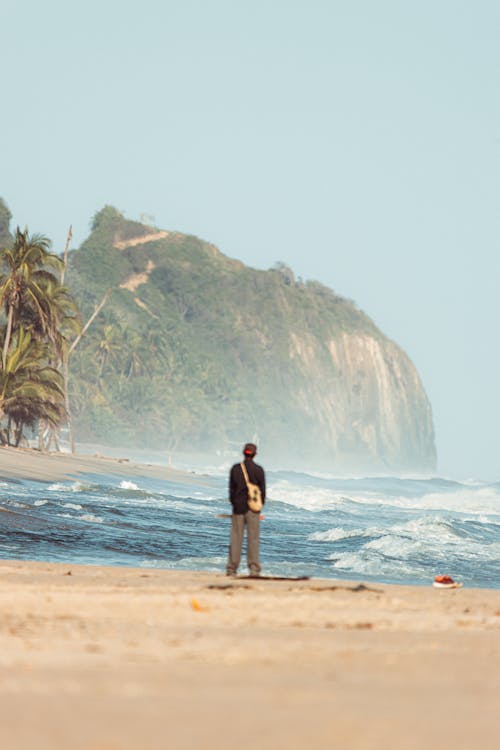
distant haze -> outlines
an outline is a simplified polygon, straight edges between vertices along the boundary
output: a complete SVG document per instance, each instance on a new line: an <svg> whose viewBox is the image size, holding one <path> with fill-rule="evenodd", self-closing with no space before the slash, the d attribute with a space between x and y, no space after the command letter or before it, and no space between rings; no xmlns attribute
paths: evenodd
<svg viewBox="0 0 500 750"><path fill-rule="evenodd" d="M500 9L496 2L353 2L232 2L219 0L67 3L62 0L3 0L0 9L2 85L0 192L13 212L13 222L50 235L57 250L63 248L68 224L73 223L75 247L85 238L92 214L110 202L131 218L151 214L159 227L193 233L216 244L226 254L263 269L283 260L304 278L316 278L358 303L385 333L403 347L416 364L434 410L440 473L498 478L500 351L498 344L500 262L498 248L499 101L498 92Z"/></svg>

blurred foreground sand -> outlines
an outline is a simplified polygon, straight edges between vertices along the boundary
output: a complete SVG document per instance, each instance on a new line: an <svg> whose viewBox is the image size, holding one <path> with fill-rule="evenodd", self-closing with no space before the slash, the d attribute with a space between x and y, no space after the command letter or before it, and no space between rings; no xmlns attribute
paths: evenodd
<svg viewBox="0 0 500 750"><path fill-rule="evenodd" d="M497 748L500 725L500 591L367 585L321 580L300 582L230 579L216 574L0 561L0 747L4 750L148 750L178 748L290 750L294 748L376 748L460 750Z"/></svg>

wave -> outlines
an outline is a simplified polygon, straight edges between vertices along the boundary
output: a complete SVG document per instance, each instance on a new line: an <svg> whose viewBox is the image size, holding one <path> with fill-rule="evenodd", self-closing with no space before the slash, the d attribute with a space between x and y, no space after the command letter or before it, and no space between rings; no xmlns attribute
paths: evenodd
<svg viewBox="0 0 500 750"><path fill-rule="evenodd" d="M426 545L427 551L433 547L440 549L451 546L460 547L461 553L465 554L467 549L476 551L491 546L491 542L487 537L491 531L489 523L477 524L475 520L458 525L452 518L420 517L401 523L383 526L367 526L363 528L352 528L336 527L323 531L316 531L308 536L308 540L319 542L336 542L348 539L360 538L382 539L396 538ZM471 533L475 526L484 526L481 533L477 538ZM366 546L376 547L376 541L369 541Z"/></svg>
<svg viewBox="0 0 500 750"><path fill-rule="evenodd" d="M463 578L467 585L500 586L500 484L475 481L461 482L447 478L383 477L345 478L288 472L269 472L262 551L265 572L271 575L298 575L424 583L440 572ZM77 562L220 571L225 569L229 525L218 520L216 514L228 511L226 476L208 476L200 487L199 476L179 482L111 475L104 477L88 476L80 480L49 484L28 482L0 490L1 506L9 512L0 515L0 557L29 557L35 559L71 559Z"/></svg>
<svg viewBox="0 0 500 750"><path fill-rule="evenodd" d="M100 524L104 523L104 518L102 517L91 514L90 513L79 516L75 516L70 514L64 513L58 513L57 516L61 518L65 518L73 520L78 520L83 521L89 523L95 523Z"/></svg>
<svg viewBox="0 0 500 750"><path fill-rule="evenodd" d="M478 567L494 581L496 575L498 581L498 562L500 558L500 544L497 533L493 538L489 538L491 530L486 524L482 538L474 538L465 526L456 526L452 520L424 517L393 525L385 528L379 526L359 529L346 529L338 527L309 535L310 541L333 542L334 549L327 556L334 569L345 571L360 575L385 576L404 580L405 577L421 578L425 575L430 576L445 571L456 575L465 574L471 578ZM356 542L358 547L345 549L345 541Z"/></svg>
<svg viewBox="0 0 500 750"><path fill-rule="evenodd" d="M372 535L378 532L367 529L347 529L340 527L332 527L334 528L324 531L320 531L314 532L308 536L308 541L318 541L323 542L334 541L338 541L360 537L374 536Z"/></svg>
<svg viewBox="0 0 500 750"><path fill-rule="evenodd" d="M490 514L500 516L500 490L494 485L477 485L465 487L459 483L447 484L446 491L435 492L433 488L420 487L419 495L402 493L401 480L398 488L401 495L378 491L372 488L363 492L340 492L334 487L303 486L290 483L289 480L282 480L270 486L269 492L270 499L311 512L340 509L349 504L361 506L380 506L420 510L439 510L478 515Z"/></svg>
<svg viewBox="0 0 500 750"><path fill-rule="evenodd" d="M139 490L139 487L133 482L125 480L122 480L119 485L121 489L135 490Z"/></svg>
<svg viewBox="0 0 500 750"><path fill-rule="evenodd" d="M92 491L93 487L91 484L86 484L76 481L70 484L58 483L51 484L48 488L50 492L56 492L76 492L74 493Z"/></svg>

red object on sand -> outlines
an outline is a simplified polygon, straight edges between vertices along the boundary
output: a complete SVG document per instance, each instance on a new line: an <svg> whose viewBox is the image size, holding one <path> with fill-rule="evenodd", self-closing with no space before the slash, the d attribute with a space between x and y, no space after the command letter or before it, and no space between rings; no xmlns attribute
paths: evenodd
<svg viewBox="0 0 500 750"><path fill-rule="evenodd" d="M434 580L438 583L447 584L451 584L455 583L451 576L447 575L437 575Z"/></svg>

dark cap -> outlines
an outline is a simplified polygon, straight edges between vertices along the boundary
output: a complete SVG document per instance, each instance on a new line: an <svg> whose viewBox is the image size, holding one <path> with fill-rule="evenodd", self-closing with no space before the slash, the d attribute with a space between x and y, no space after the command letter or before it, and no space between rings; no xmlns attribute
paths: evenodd
<svg viewBox="0 0 500 750"><path fill-rule="evenodd" d="M257 447L255 444L251 443L246 443L243 449L243 454L246 456L252 457L256 455L257 451Z"/></svg>

